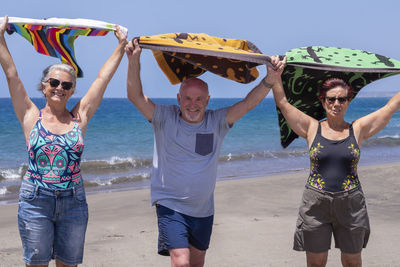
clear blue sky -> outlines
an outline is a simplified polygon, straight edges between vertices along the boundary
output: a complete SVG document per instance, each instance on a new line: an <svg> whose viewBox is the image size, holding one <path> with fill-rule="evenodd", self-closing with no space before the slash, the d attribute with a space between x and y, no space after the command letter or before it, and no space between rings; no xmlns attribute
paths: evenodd
<svg viewBox="0 0 400 267"><path fill-rule="evenodd" d="M400 4L399 0L363 1L338 0L334 1L272 1L262 0L258 1L214 0L192 1L188 0L148 1L97 0L93 1L17 0L13 1L2 1L0 8L0 15L35 18L39 19L52 17L69 18L84 18L101 20L122 25L129 29L129 39L137 36L176 32L206 33L214 36L249 40L258 46L261 51L268 55L283 54L290 49L305 46L318 45L357 49L373 52L400 60L400 27L399 16ZM105 37L79 37L75 43L75 51L78 62L84 71L85 77L78 80L76 96L82 96L96 76L98 71L116 46L118 40L110 33ZM50 64L57 63L58 59L38 54L28 42L16 34L6 36L7 41L22 80L30 97L41 97L40 93L35 90L43 69ZM145 93L151 97L175 97L178 87L172 86L158 67L150 50L142 50L142 79ZM258 83L259 79L255 82L244 85L210 74L206 74L201 77L209 84L211 97L242 97ZM105 93L105 97L126 97L126 80L127 60L125 56L118 70ZM400 89L400 74L374 83L363 89L363 93L396 92ZM0 76L0 97L9 97L6 81L3 72ZM261 77L265 75L265 66L259 67Z"/></svg>

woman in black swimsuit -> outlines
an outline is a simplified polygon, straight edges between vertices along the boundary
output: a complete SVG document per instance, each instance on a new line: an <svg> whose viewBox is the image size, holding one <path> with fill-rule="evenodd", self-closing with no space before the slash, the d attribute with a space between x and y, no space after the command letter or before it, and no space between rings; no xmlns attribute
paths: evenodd
<svg viewBox="0 0 400 267"><path fill-rule="evenodd" d="M393 114L400 109L400 93L396 94L385 106L376 111L349 123L344 120L345 113L353 96L353 89L344 81L337 78L332 78L325 81L319 91L319 99L327 115L326 119L320 122L297 109L287 101L280 78L273 85L274 98L277 105L295 133L307 140L310 158L310 171L299 212L294 239L294 249L300 251L306 251L307 266L325 266L333 234L335 241L335 246L341 250L341 258L343 266L361 266L361 251L367 244L370 232L368 216L364 197L357 174L357 166L360 155L360 148L364 140L374 135L386 126Z"/></svg>

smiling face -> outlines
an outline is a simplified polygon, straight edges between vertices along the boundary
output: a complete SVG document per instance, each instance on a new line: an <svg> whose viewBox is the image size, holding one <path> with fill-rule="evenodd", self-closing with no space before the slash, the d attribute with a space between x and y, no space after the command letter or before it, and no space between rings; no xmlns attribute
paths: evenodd
<svg viewBox="0 0 400 267"><path fill-rule="evenodd" d="M344 118L346 112L349 104L348 95L348 93L346 89L340 86L337 86L327 91L325 97L321 100L323 108L324 108L327 114L327 118Z"/></svg>
<svg viewBox="0 0 400 267"><path fill-rule="evenodd" d="M67 90L63 89L62 83L65 82L72 82L72 78L70 74L69 73L62 70L51 70L47 76L47 81L44 83L42 83L42 91L48 102L52 101L61 102L65 102L71 97L75 90L75 88L74 87L69 90ZM49 79L56 79L60 81L60 84L57 85L59 86L53 87L50 82Z"/></svg>
<svg viewBox="0 0 400 267"><path fill-rule="evenodd" d="M181 115L183 119L187 122L192 123L198 123L202 121L204 117L205 111L209 101L210 97L209 97L207 84L201 80L196 78L192 78L187 80L182 84L179 92L177 96L178 103L180 106Z"/></svg>

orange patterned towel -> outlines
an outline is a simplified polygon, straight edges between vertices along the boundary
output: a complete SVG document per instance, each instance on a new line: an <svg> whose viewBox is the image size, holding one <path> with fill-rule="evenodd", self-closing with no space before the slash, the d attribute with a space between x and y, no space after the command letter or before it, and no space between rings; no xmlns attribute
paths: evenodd
<svg viewBox="0 0 400 267"><path fill-rule="evenodd" d="M249 83L255 80L258 76L258 72L256 66L269 63L269 57L261 53L257 47L248 41L215 37L202 33L198 34L194 33L170 33L158 35L138 37L140 47L152 50L158 64L169 80L173 84L177 84L191 77L196 77L208 71L223 77L242 83Z"/></svg>

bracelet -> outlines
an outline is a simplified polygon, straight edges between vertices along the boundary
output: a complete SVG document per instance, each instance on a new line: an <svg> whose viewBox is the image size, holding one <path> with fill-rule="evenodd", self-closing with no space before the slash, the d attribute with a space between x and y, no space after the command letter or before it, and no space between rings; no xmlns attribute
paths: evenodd
<svg viewBox="0 0 400 267"><path fill-rule="evenodd" d="M262 83L265 87L270 88L272 88L274 86L272 85L267 82L266 82L265 78L262 79Z"/></svg>

